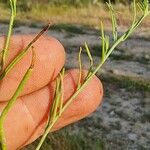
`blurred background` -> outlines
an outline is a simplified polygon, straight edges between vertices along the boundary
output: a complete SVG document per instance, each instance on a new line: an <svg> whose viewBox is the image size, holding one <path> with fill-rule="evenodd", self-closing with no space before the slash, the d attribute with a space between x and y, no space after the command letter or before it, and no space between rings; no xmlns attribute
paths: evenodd
<svg viewBox="0 0 150 150"><path fill-rule="evenodd" d="M45 23L49 21L55 24L61 23L78 24L82 25L95 27L99 25L100 18L106 21L107 25L110 24L110 19L109 15L108 10L105 4L109 0L41 0L30 0L26 1L22 0L18 0L18 9L17 22L30 23L32 22L32 24L37 23L44 22ZM131 21L133 17L131 12L132 6L132 0L111 0L111 1L118 13L118 24L121 25L128 25ZM9 0L0 0L0 4L1 8L0 13L0 18L3 20L8 20L9 18L9 13L8 8ZM148 26L150 22L150 19L147 19L147 20L144 24ZM142 0L136 0L138 1L136 2L140 1Z"/></svg>
<svg viewBox="0 0 150 150"><path fill-rule="evenodd" d="M102 105L92 114L86 118L59 131L49 134L41 150L113 150L150 150L150 68L150 16L148 16L137 30L128 40L117 47L107 62L99 72L97 75L101 80L104 86L104 99ZM14 34L34 34L40 31L47 22L51 22L52 26L47 34L55 37L62 42L66 50L66 68L71 68L78 67L77 57L79 51L79 47L83 45L85 41L88 43L96 64L99 60L101 47L99 26L100 20L104 21L106 32L111 38L111 21L108 9L106 5L107 0L26 0L18 0L17 16L14 30ZM131 23L133 17L132 4L133 0L111 0L112 3L117 13L118 32L120 36L123 33ZM9 0L0 0L0 34L6 34L10 15ZM88 68L89 65L87 55L83 52L82 58L84 63L84 68ZM25 150L34 150L39 139L32 144L23 149ZM139 10L137 16L141 15Z"/></svg>

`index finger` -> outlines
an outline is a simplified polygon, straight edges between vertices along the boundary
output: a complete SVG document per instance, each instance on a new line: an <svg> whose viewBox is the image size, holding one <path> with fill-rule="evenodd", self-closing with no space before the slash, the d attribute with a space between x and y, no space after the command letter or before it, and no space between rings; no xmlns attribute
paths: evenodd
<svg viewBox="0 0 150 150"><path fill-rule="evenodd" d="M54 79L60 71L64 64L65 60L65 54L64 49L60 42L54 38L46 36L42 36L37 42L33 44L33 45L36 55L35 68L34 66L33 72L24 89L21 94L21 96L28 94L40 89L46 85ZM10 99L16 90L18 86L26 71L30 65L32 52L29 50L22 60L12 69L0 83L0 101L6 101ZM21 50L25 48L28 44L34 37L34 35L14 35L16 36L12 36L10 42L10 46L7 61L5 67L14 59ZM5 40L4 36L0 38L0 51L1 49L2 51Z"/></svg>

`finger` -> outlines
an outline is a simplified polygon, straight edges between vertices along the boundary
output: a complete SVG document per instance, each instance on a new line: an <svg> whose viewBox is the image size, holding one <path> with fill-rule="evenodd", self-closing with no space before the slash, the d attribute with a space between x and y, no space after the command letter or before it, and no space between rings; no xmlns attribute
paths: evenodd
<svg viewBox="0 0 150 150"><path fill-rule="evenodd" d="M61 45L59 41L51 37L40 37L40 39L33 45L36 56L35 65L33 72L22 93L21 92L21 96L28 94L37 90L45 86L46 85L55 78L61 69L64 64L65 60L65 54L63 46ZM30 66L31 60L32 51L29 51L24 57L8 74L0 83L0 101L5 101L10 99L16 90L20 82L29 66ZM7 62L5 67L16 57L19 52L25 48L34 37L33 35L24 35L22 36L18 35L14 35L16 36L12 36L10 43L10 47L9 49ZM4 37L0 37L0 51L1 49L2 51L5 40L4 42Z"/></svg>
<svg viewBox="0 0 150 150"><path fill-rule="evenodd" d="M14 150L17 148L21 147L30 143L39 137L43 133L51 103L54 95L54 83L51 84L37 91L22 97L18 99L17 103L15 105L11 110L8 115L5 122L5 129L6 137L8 148L10 150ZM54 127L52 131L57 130L71 123L79 120L83 118L95 110L102 100L103 92L102 84L101 83L97 77L94 77L88 84L84 89L76 98L63 114ZM75 91L78 78L78 71L76 70L71 70L65 75L64 82L64 100L66 101L74 92ZM0 108L4 107L4 103L3 106L1 103Z"/></svg>

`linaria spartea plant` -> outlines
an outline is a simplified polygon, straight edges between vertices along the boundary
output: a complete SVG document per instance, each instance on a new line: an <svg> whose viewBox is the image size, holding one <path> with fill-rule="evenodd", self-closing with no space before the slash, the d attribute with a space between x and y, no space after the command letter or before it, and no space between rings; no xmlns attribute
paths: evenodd
<svg viewBox="0 0 150 150"><path fill-rule="evenodd" d="M78 84L75 92L74 93L64 105L63 103L63 92L64 94L63 85L63 80L65 72L65 68L62 69L58 76L56 80L55 94L53 102L51 108L49 112L49 116L45 130L43 135L38 145L37 146L36 150L40 149L46 137L53 127L62 114L72 102L76 97L86 86L93 77L101 68L115 48L122 42L124 42L133 32L141 23L143 20L150 12L148 4L148 0L144 0L136 5L135 0L133 2L133 13L134 11L133 21L131 25L126 32L121 35L122 36L118 35L117 28L116 13L111 4L110 1L107 4L107 5L109 9L112 21L112 28L113 42L110 41L110 37L109 36L105 34L103 22L102 21L100 22L101 32L101 54L98 65L94 65L94 61L87 43L85 43L83 47L80 47L78 58L79 62L79 71ZM16 14L16 6L17 0L10 0L11 12L10 22L9 26L5 44L3 49L0 55L1 55L0 78L0 82L10 71L26 54L30 49L31 47L32 51L32 61L30 66L26 72L23 78L14 94L6 106L3 110L0 117L0 141L1 145L0 145L2 150L7 150L5 135L3 127L4 122L6 117L8 113L15 103L17 99L24 87L28 79L29 79L33 69L34 69L34 61L36 61L36 51L34 51L33 43L35 43L39 38L50 26L49 24L32 40L26 48L22 50L14 60L5 68L4 67L5 63L7 60L7 55L9 55L9 50L10 38L12 33L14 21ZM82 54L83 48L85 49L89 59L90 63L89 72L88 70L87 77L86 75L84 82L83 80L81 84L82 64L81 56ZM137 16L137 6L140 10L142 14L141 17Z"/></svg>

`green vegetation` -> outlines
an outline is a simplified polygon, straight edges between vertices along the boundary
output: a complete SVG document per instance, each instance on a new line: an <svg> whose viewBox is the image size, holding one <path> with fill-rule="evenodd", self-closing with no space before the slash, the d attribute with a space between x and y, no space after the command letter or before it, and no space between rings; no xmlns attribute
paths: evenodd
<svg viewBox="0 0 150 150"><path fill-rule="evenodd" d="M88 0L81 1L77 0L76 3L81 3L82 1L82 5L77 6L72 4L73 2L67 0L67 4L65 0L45 1L38 1L33 3L32 0L26 1L20 0L18 1L17 14L16 23L32 23L32 25L34 21L35 24L51 22L53 24L68 24L73 25L78 24L86 26L97 27L100 21L100 19L106 20L106 24L105 28L110 30L111 22L109 16L108 12L107 14L108 8L104 4L99 1L92 3L95 1L88 2ZM117 4L113 6L117 12L118 17L117 21L119 25L123 25L126 26L130 24L132 20L131 5L124 5L116 3ZM9 20L8 15L9 17L9 10L5 0L3 2L3 4L1 0L0 5L0 13L1 21L6 22L10 21ZM145 27L149 27L150 22L149 15L148 18L144 21L142 25ZM139 12L138 10L138 14L139 16Z"/></svg>
<svg viewBox="0 0 150 150"><path fill-rule="evenodd" d="M47 150L45 149L56 150L103 150L105 146L103 141L99 140L101 139L92 138L88 138L86 133L81 131L79 132L81 133L72 133L72 129L70 127L66 127L66 128L61 130L58 132L56 132L49 134L42 146L41 150ZM23 149L24 150L31 150L35 149L35 144L36 146L39 140L37 140L31 145L30 145ZM49 144L50 142L51 144L51 145Z"/></svg>
<svg viewBox="0 0 150 150"><path fill-rule="evenodd" d="M49 116L48 122L43 135L36 149L36 150L40 150L40 149L48 134L61 115L68 107L73 101L80 92L86 87L89 82L93 77L101 68L111 54L118 45L126 40L135 30L141 23L146 16L150 13L148 4L148 0L143 0L145 1L139 3L139 10L140 8L142 14L140 18L137 18L137 9L136 5L135 0L134 1L134 6L133 4L134 14L133 21L131 25L125 33L124 33L120 36L118 36L116 20L116 14L109 0L109 3L107 3L111 16L112 25L113 43L111 43L110 38L109 36L105 34L103 22L101 20L100 28L101 26L101 44L102 42L100 59L97 66L93 62L93 58L91 54L90 50L86 42L84 46L85 49L90 62L90 65L89 70L83 82L81 82L82 68L82 62L81 57L82 51L82 47L80 47L79 55L79 77L77 87L75 92L74 93L68 100L65 104L62 104L62 99L61 95L63 94L63 82L64 68L63 70L59 75L56 80L56 87L54 100L52 104Z"/></svg>
<svg viewBox="0 0 150 150"><path fill-rule="evenodd" d="M135 91L144 92L142 91L146 92L150 92L150 82L147 80L142 79L137 77L137 78L122 76L118 76L110 74L108 75L102 74L101 77L102 81L103 81L108 84L110 83L113 84L117 85L121 88L125 88L130 91Z"/></svg>
<svg viewBox="0 0 150 150"><path fill-rule="evenodd" d="M126 40L135 30L141 23L149 13L150 13L148 4L148 0L144 0L144 1L139 3L139 9L141 10L141 14L140 19L137 15L138 10L137 12L135 1L133 7L134 11L134 15L132 23L126 32L119 36L118 35L116 21L117 23L116 14L110 2L110 0L107 4L108 7L111 15L112 31L113 37L113 41L111 44L110 37L105 33L104 29L104 25L102 21L100 22L101 32L101 44L102 42L100 58L98 64L98 65L93 63L93 58L86 42L84 46L85 50L90 62L90 65L89 70L86 76L84 81L81 82L82 68L82 62L81 57L82 51L82 47L80 47L79 56L79 77L77 87L75 91L65 104L63 104L63 79L65 71L64 67L61 72L59 74L56 80L56 86L54 99L50 109L48 121L43 135L38 144L36 148L36 150L40 150L48 134L51 130L62 114L68 107L78 95L87 85L89 82L93 77L101 68L111 54L118 45ZM22 90L29 76L32 71L34 62L34 58L33 56L33 61L30 67L27 71L27 72L24 76L14 95L10 100L2 112L0 118L0 135L1 149L3 150L7 150L7 148L3 126L3 124L7 114L13 106L17 99L17 98ZM34 38L24 50L20 52L5 69L1 67L2 68L0 76L0 80L2 80L17 63L22 59L34 42L48 29L49 25L48 25ZM12 33L10 32L13 28L12 17L16 12L16 0L10 0L11 8L12 15L11 16L10 23L8 31L8 33ZM77 142L82 143L79 145L83 145L83 148L87 149L88 144L83 142L83 139L78 137L74 137L70 140L75 142L78 138ZM127 83L128 87L130 87L135 84L138 88L142 87L142 84L138 84L134 82L131 83L125 80L124 83ZM7 49L2 50L2 54L4 54L9 48L9 42L11 34L7 35L8 41L6 44ZM94 150L98 148L96 147L103 147L100 145L102 145L101 141L96 141ZM4 60L5 55L2 55L2 65ZM39 14L40 14L43 13L38 10ZM147 87L146 85L146 87L144 85L145 91ZM149 87L148 85L148 89L149 91ZM93 147L94 145L92 145L92 149Z"/></svg>
<svg viewBox="0 0 150 150"><path fill-rule="evenodd" d="M43 0L42 3L49 3L55 5L73 5L77 7L91 4L92 5L97 5L101 3L105 3L109 1L107 0ZM130 4L131 4L132 1L130 0L109 0L113 3L116 4L121 3L125 5ZM25 7L25 5L28 6L29 4L32 5L31 3L36 2L34 3L39 3L42 1L38 0L31 0L29 1L20 1L19 3L24 5ZM5 3L9 3L9 0L0 0ZM140 0L137 0L138 3Z"/></svg>
<svg viewBox="0 0 150 150"><path fill-rule="evenodd" d="M148 65L150 63L150 59L148 57L147 59L145 55L144 57L144 53L141 57L135 57L135 55L133 54L128 54L124 49L120 49L116 48L115 51L116 52L118 53L112 53L110 57L111 59L115 60L119 60L134 61L139 62L139 63ZM92 51L91 52L93 56L99 56L99 52L100 54L99 49L99 45L95 45L92 47L91 48Z"/></svg>

